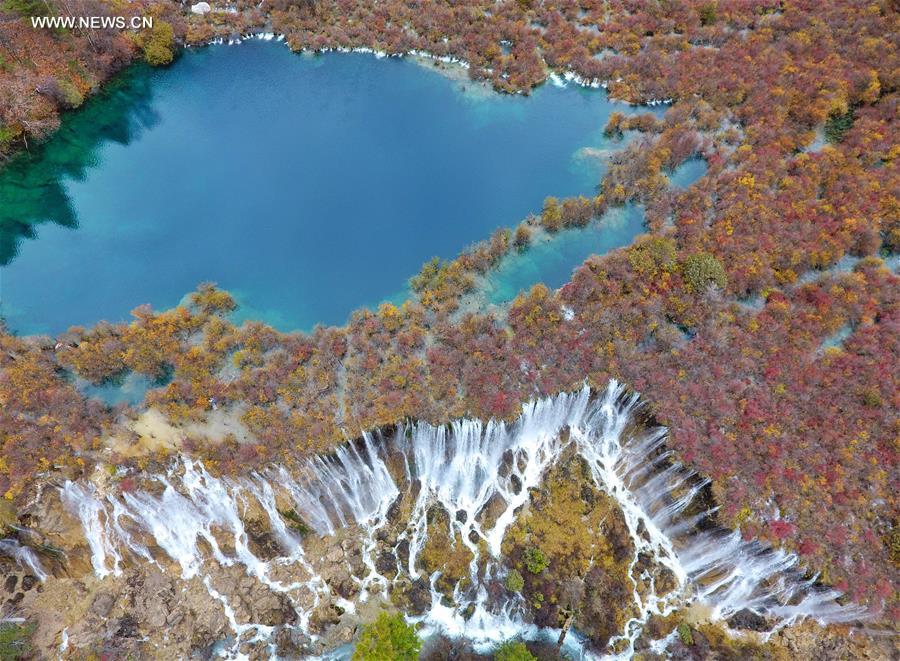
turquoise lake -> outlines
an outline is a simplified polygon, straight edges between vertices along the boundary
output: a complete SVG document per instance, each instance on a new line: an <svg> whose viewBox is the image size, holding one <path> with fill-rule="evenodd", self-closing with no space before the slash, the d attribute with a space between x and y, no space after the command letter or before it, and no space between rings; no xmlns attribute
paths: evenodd
<svg viewBox="0 0 900 661"><path fill-rule="evenodd" d="M574 268L579 265L591 254L602 254L619 247L630 244L633 238L644 231L644 217L642 208L632 205L608 210L599 222L595 221L584 228L564 230L543 241L536 242L527 250L521 253L512 252L500 261L497 267L486 276L483 287L487 303L500 304L512 300L520 292L528 289L536 283L541 282L551 288L558 288L568 282Z"/></svg>
<svg viewBox="0 0 900 661"><path fill-rule="evenodd" d="M185 53L169 70L134 67L65 121L55 138L0 171L0 311L11 330L20 333L58 333L70 326L127 319L130 309L147 302L158 310L175 305L201 282L212 281L233 292L241 305L240 318L260 318L285 331L344 322L353 309L403 295L407 280L433 255L451 259L468 245L539 210L544 196L592 195L605 167L596 150L621 149L601 133L611 111L647 112L608 101L604 91L544 85L527 97L496 94L411 61L360 54L295 55L282 45L252 41L237 47L218 46ZM642 226L633 220L612 235L599 228L570 239L548 262L547 278L557 280L590 254L628 243ZM512 279L495 287L509 294L544 278L539 251L524 270L510 266Z"/></svg>

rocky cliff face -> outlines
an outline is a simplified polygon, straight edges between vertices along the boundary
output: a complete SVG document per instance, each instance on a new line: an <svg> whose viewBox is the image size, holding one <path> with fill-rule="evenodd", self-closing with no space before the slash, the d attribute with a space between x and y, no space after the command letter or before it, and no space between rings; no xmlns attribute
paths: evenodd
<svg viewBox="0 0 900 661"><path fill-rule="evenodd" d="M5 612L38 625L31 640L38 657L103 655L112 658L311 657L351 644L359 627L385 608L401 609L429 639L425 657L478 657L510 637L525 637L549 659L562 653L683 658L735 658L832 654L889 658L892 639L843 636L864 614L804 574L795 557L754 544L716 527L706 482L675 462L664 447L665 433L642 419L638 399L614 383L604 394L583 392L532 402L514 425L461 421L448 426L410 425L365 436L291 471L278 467L234 481L217 477L199 463L184 460L160 475L98 474L90 482L45 484L16 522L8 524L3 560ZM845 629L824 629L805 618L838 623Z"/></svg>

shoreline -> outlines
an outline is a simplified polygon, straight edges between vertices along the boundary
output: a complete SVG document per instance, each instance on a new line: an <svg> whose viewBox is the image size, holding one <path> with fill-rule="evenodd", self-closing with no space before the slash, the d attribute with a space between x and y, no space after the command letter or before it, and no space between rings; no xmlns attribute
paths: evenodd
<svg viewBox="0 0 900 661"><path fill-rule="evenodd" d="M372 54L376 59L392 58L397 59L410 59L417 62L437 62L447 65L454 66L466 71L471 70L471 63L459 57L448 55L440 56L424 50L414 49L400 53L390 53L369 47L360 47L338 46L319 49L306 49L294 50L289 44L284 34L266 31L243 34L239 37L226 39L219 37L198 45L185 44L185 48L194 48L212 45L239 45L246 41L255 40L285 43L294 53L316 55L334 52L345 53ZM549 83L559 87L566 87L571 83L586 89L604 89L611 102L622 103L631 107L653 107L674 104L675 98L658 99L654 98L636 103L612 97L609 92L610 81L596 78L587 79L570 69L559 70L547 67L543 81L531 89L535 89ZM466 77L467 81L483 85L498 94L512 94L503 90L498 90L486 80L473 79ZM514 94L519 95L529 93L518 89ZM455 80L457 76L449 76ZM620 78L613 82L621 82Z"/></svg>
<svg viewBox="0 0 900 661"><path fill-rule="evenodd" d="M371 55L378 59L391 58L409 61L426 70L434 71L451 82L459 82L462 88L455 90L462 94L505 94L493 88L487 81L472 80L465 73L470 70L470 65L464 61L450 56L439 56L415 50L405 54L389 54L368 48L339 48L316 51L291 51L300 56L316 56L320 54L332 53ZM346 328L353 313L362 309L374 311L384 302L390 302L398 306L407 301L420 302L420 296L407 288L401 291L406 295L402 302L396 296L400 291L381 300L351 308L343 322L323 325L330 328ZM244 35L238 39L227 42L217 38L197 46L187 45L184 51L218 45L239 45L251 41L285 43L285 36L270 32L260 32ZM514 231L527 220L527 216L505 225L493 226L471 244L459 247L447 261L454 261L474 248L490 241L492 236L500 231ZM88 102L94 102L122 76L127 76L134 66L143 67L143 63L135 63L114 75L109 84L100 89L97 94L89 98ZM259 321L271 325L271 319L251 314L240 314L238 325L251 321ZM68 331L63 330L56 332L21 333L19 337L58 337ZM277 329L280 333L310 335L315 326L304 328ZM499 306L489 303L479 306L481 312L504 310L510 302ZM536 226L538 231L534 238L542 244L555 238ZM185 293L178 302L160 309L169 309L182 305L189 294ZM126 315L110 323L118 324L131 322ZM489 277L499 266L499 262L488 269L484 276ZM104 320L95 320L74 325L90 326ZM408 276L413 277L420 271L421 263ZM574 263L572 269L576 269L579 264ZM587 146L580 149L587 150L592 148ZM610 149L613 153L620 150ZM423 263L428 260L423 257Z"/></svg>
<svg viewBox="0 0 900 661"><path fill-rule="evenodd" d="M266 31L245 33L234 37L217 37L197 43L187 42L180 45L176 52L176 60L182 51L193 50L214 46L235 46L251 40L282 43L296 54L319 55L329 53L352 53L373 55L377 59L408 59L423 66L430 62L439 63L448 67L457 67L463 72L471 70L471 63L461 58L449 55L436 55L424 50L414 49L401 53L389 53L369 47L336 46L319 49L292 49L285 34ZM586 79L570 69L562 70L546 68L544 79L531 89L536 89L549 83L561 88L573 84L584 89L602 89L606 91L608 100L634 108L645 106L650 108L674 103L674 98L652 99L637 103L614 97L609 93L610 80ZM498 89L487 80L473 79L466 75L438 70L452 80L480 86L497 94L526 95L532 90L517 90L513 92ZM109 85L112 80L143 60L136 56L113 73L104 81L91 90L84 100L86 102L95 97ZM0 172L20 153L31 151L32 145L27 141L7 154L0 162ZM62 125L33 143L35 147L54 139ZM80 111L80 106L59 113L60 121L71 114Z"/></svg>

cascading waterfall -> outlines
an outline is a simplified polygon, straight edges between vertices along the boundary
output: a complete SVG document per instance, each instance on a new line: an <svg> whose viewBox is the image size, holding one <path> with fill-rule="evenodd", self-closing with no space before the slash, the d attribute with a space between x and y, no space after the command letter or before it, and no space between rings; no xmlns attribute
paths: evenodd
<svg viewBox="0 0 900 661"><path fill-rule="evenodd" d="M411 519L413 535L409 563L411 575L415 576L415 560L426 543L428 507L437 502L451 515L451 539L455 532L472 554L469 595L456 589L453 607L446 607L432 580L432 607L422 620L432 630L469 640L478 648L486 650L515 635L535 635L537 629L525 622L523 609L517 599L495 604L488 604L486 585L492 577L502 576L505 572L500 561L501 543L518 510L529 499L529 490L537 486L547 469L560 455L563 448L559 432L579 421L589 403L590 391L584 388L581 392L534 401L524 406L522 414L513 425L492 421L484 424L476 420L463 420L438 428L420 422L412 428L413 477L421 486ZM484 529L477 517L497 495L505 505L491 526ZM490 555L482 577L478 575L482 552L477 543L472 540L473 535L486 543ZM452 518L456 512L463 512L463 517Z"/></svg>
<svg viewBox="0 0 900 661"><path fill-rule="evenodd" d="M514 635L537 636L520 597L490 598L487 585L506 573L500 551L502 540L532 490L567 448L573 448L586 460L595 484L619 504L635 551L630 565L636 615L613 642L621 657L632 655L635 642L650 614L665 614L696 600L709 607L713 619L726 619L744 608L771 619L777 627L807 616L825 622L856 620L863 615L862 607L839 604L837 592L821 588L803 572L796 555L742 539L739 533L715 526L714 515L696 502L708 482L675 460L665 448L665 430L639 424L639 398L614 381L603 393L593 395L589 388L529 402L514 423L461 420L440 427L419 423L400 426L391 434L367 434L326 456L311 459L297 471L278 466L236 481L212 476L199 461L183 460L155 480L156 486L122 494L104 492L94 485L68 482L61 489L62 502L81 521L96 576L119 575L130 561L175 565L184 580L201 579L212 597L221 602L236 639L228 654L237 656L240 643L266 639L272 628L238 621L225 595L215 588L208 567L238 565L268 589L286 595L298 614L296 628L310 635L310 613L329 595L346 612L356 604L337 596L304 550L305 540L285 522L284 503L319 536L356 535L365 569L357 578L357 603L393 587L393 581L380 573L374 554L388 526L399 527L394 550L408 545L408 559L396 569L409 580L424 578L431 584L431 607L418 619L428 631L465 638L483 650ZM435 587L438 575L425 576L419 559L431 534L461 541L471 553L468 586L457 585L451 605ZM252 548L245 521L252 506L262 513L283 554L273 560L262 560ZM651 576L636 577L639 556L648 557L673 575L678 588L658 596ZM447 512L448 527L436 531L428 513L437 506ZM408 520L391 521L392 510L406 498ZM638 590L638 577L649 584L649 590ZM490 502L494 504L492 518L484 517Z"/></svg>
<svg viewBox="0 0 900 661"><path fill-rule="evenodd" d="M30 548L19 543L18 540L10 538L0 539L0 554L5 555L15 560L17 564L31 572L36 578L42 582L46 580L47 575L36 553Z"/></svg>
<svg viewBox="0 0 900 661"><path fill-rule="evenodd" d="M588 416L584 428L572 431L581 452L591 465L595 480L617 499L631 525L642 523L649 536L654 556L673 571L682 583L687 585L701 603L711 607L713 619L724 619L744 609L775 619L783 626L803 617L811 617L822 622L851 621L864 616L865 608L858 605L846 606L837 602L840 592L818 586L816 577L806 578L807 573L799 564L799 557L754 540L745 541L738 531L723 529L715 523L713 509L685 516L709 481L682 464L672 461L670 452L660 452L665 442L665 430L657 427L640 434L623 436L623 431L640 404L637 394L626 394L614 383L609 387L601 405Z"/></svg>
<svg viewBox="0 0 900 661"><path fill-rule="evenodd" d="M61 491L62 500L81 520L90 551L94 572L101 578L122 573L122 548L138 557L156 563L146 545L137 540L139 535L146 536L178 566L183 580L200 577L211 598L222 603L223 611L235 635L235 645L229 650L235 657L240 643L264 640L273 628L253 623L238 623L235 613L227 598L213 586L210 576L203 572L204 563L209 560L201 550L205 546L211 550L211 559L221 566L243 565L247 574L258 580L274 592L286 594L297 610L299 626L307 626L310 612L328 588L305 560L302 546L288 531L275 506L271 482L260 476L240 483L214 477L198 462L186 460L173 467L167 475L155 478L163 488L159 495L146 491L100 497L95 487L66 482ZM305 574L307 579L286 584L270 578L271 564L260 559L249 549L247 532L240 514L248 494L253 495L267 516L270 528L283 547L285 555L279 558L280 564L292 565L295 573ZM305 594L312 597L312 606L305 609L299 597ZM221 539L234 550L230 553L223 551Z"/></svg>

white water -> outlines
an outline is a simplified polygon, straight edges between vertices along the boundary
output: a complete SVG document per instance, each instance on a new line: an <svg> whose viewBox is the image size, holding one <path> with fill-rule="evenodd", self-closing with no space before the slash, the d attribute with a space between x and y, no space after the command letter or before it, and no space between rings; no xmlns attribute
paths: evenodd
<svg viewBox="0 0 900 661"><path fill-rule="evenodd" d="M366 574L354 577L359 587L356 603L393 585L377 571L374 557L380 532L401 528L394 549L407 542L410 558L399 570L412 580L423 576L431 585L431 608L419 618L426 631L468 639L481 651L513 636L534 637L541 634L529 621L520 597L511 595L499 601L488 598L488 583L506 574L499 554L503 537L534 486L571 443L589 464L595 483L619 503L633 542L632 581L636 616L613 642L627 658L651 613L667 613L696 599L710 608L713 619L725 619L745 608L772 619L777 627L807 616L824 622L857 620L864 613L861 607L839 605L836 591L820 589L805 576L796 556L741 539L739 533L714 527L710 512L688 510L707 483L671 458L664 448L665 431L637 425L638 398L613 381L604 393L593 397L588 389L529 402L514 424L461 420L440 428L421 423L398 429L391 438L366 434L328 456L313 458L293 474L280 466L238 481L215 478L198 462L185 460L157 479L159 488L120 495L102 494L93 485L65 484L62 501L81 520L97 576L118 575L126 562L174 562L184 580L201 579L213 598L220 601L236 640L227 653L236 657L241 642L266 639L272 628L238 621L227 599L213 585L212 568L237 564L269 589L287 595L298 612L298 628L308 632L310 614L331 591L315 563L305 556L301 539L287 525L276 503L288 503L319 536L351 533L358 542ZM469 587L457 586L452 607L445 604L435 585L439 575L426 577L419 557L430 535L445 535L466 545L472 554ZM268 563L253 554L243 520L251 504L261 509L284 554ZM636 576L639 553L672 572L679 589L657 596L652 575ZM447 513L448 528L430 531L427 513L439 504ZM389 521L390 510L404 496L411 505L407 522ZM483 520L485 505L502 497L499 514L488 526ZM286 572L302 579L290 582L272 577ZM169 559L152 557L150 545L160 548ZM356 604L338 599L345 611ZM651 587L639 591L638 578ZM567 640L579 644L574 632Z"/></svg>
<svg viewBox="0 0 900 661"><path fill-rule="evenodd" d="M34 576L42 582L46 580L47 575L42 566L39 559L35 553L31 548L22 545L15 539L8 538L6 539L0 539L0 553L12 558L21 566L31 571Z"/></svg>

